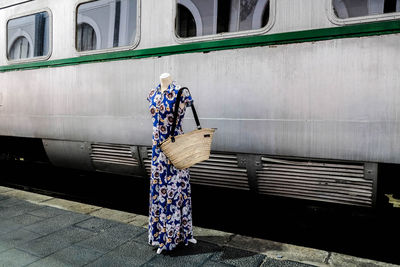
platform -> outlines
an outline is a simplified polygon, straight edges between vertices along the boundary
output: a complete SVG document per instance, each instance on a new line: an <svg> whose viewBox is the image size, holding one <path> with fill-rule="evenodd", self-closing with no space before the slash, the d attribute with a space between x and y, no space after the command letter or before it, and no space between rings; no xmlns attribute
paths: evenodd
<svg viewBox="0 0 400 267"><path fill-rule="evenodd" d="M194 226L194 235L198 243L176 248L174 251L157 255L156 250L147 243L147 216L135 214L85 204L0 186L0 266L135 266L286 266L398 266L381 262L320 250L249 237L236 234L201 228Z"/></svg>

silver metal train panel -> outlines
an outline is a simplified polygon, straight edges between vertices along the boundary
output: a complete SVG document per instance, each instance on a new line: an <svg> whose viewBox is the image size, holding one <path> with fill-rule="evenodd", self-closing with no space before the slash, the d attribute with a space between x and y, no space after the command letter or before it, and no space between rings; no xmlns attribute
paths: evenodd
<svg viewBox="0 0 400 267"><path fill-rule="evenodd" d="M399 116L400 112L398 84L399 67L397 63L400 58L396 46L400 38L399 34L383 36L336 40L268 47L247 48L217 52L186 54L163 57L90 64L7 73L0 75L3 97L3 105L0 112L0 135L23 136L67 140L79 140L123 144L149 145L151 135L150 118L146 96L149 90L157 84L159 74L168 70L178 82L190 88L198 108L199 115L204 126L218 128L212 150L249 153L392 163L400 163ZM190 130L194 124L189 114L186 119L185 130Z"/></svg>

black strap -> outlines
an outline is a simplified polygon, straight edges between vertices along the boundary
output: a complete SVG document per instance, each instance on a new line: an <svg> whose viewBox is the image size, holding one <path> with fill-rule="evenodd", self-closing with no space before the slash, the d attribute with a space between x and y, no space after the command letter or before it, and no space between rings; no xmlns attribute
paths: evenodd
<svg viewBox="0 0 400 267"><path fill-rule="evenodd" d="M174 113L173 123L170 136L171 136L171 141L174 142L175 142L175 138L174 137L177 120L178 116L178 112L180 101L181 95L182 97L183 90L187 90L190 96L190 92L188 88L186 87L182 87L178 92L178 94L176 98ZM197 113L193 104L191 106L192 110L196 123L198 129L201 129L201 126L198 118Z"/></svg>

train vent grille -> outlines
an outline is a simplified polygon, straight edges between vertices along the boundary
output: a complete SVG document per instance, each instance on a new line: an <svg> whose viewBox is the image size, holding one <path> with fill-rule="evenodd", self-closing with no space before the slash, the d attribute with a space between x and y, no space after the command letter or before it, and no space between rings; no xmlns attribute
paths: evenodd
<svg viewBox="0 0 400 267"><path fill-rule="evenodd" d="M193 184L199 184L203 185L237 189L245 190L249 190L247 172L245 168L239 168L236 155L215 153L211 153L209 160L202 162L190 167L190 182ZM152 152L149 148L147 152L148 158L144 160L144 162L148 176L151 176L151 160Z"/></svg>
<svg viewBox="0 0 400 267"><path fill-rule="evenodd" d="M104 144L92 144L92 151L90 156L94 164L99 163L114 164L130 166L137 167L139 166L139 161L133 157L130 145Z"/></svg>
<svg viewBox="0 0 400 267"><path fill-rule="evenodd" d="M236 189L249 190L248 178L246 169L238 167L237 155L225 154L214 154L212 153L207 161L201 162L195 165L190 168L190 179L193 184L199 184L230 188Z"/></svg>
<svg viewBox="0 0 400 267"><path fill-rule="evenodd" d="M147 157L143 159L143 163L145 167L147 175L149 176L147 177L151 177L151 169L152 153L152 149L151 147L147 149Z"/></svg>
<svg viewBox="0 0 400 267"><path fill-rule="evenodd" d="M264 194L273 195L313 200L353 205L372 206L373 186L373 181L364 178L364 164L330 163L307 161L292 161L262 157L262 169L257 171L259 193Z"/></svg>

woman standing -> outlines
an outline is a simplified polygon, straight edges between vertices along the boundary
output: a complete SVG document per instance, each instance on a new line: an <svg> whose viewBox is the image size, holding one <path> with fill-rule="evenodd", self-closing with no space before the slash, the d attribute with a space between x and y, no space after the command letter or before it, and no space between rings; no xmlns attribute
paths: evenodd
<svg viewBox="0 0 400 267"><path fill-rule="evenodd" d="M174 105L176 101L180 101L179 106L177 123L175 135L183 134L182 125L182 121L185 115L186 107L191 105L193 101L187 89L183 93L181 99L177 100L177 96L180 86L175 84L168 73L165 73L160 76L161 83L155 88L151 90L147 98L150 103L149 108L152 118L153 125L152 148L152 160L150 186L149 225L149 244L158 246L157 254L159 254L164 250L171 250L175 248L179 242L188 245L188 242L196 243L197 241L193 238L192 219L191 190L189 180L190 176L189 169L180 170L174 167L160 149L159 144L169 137L173 122Z"/></svg>

